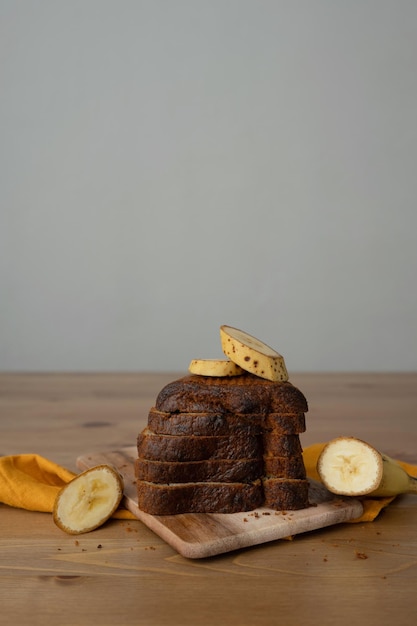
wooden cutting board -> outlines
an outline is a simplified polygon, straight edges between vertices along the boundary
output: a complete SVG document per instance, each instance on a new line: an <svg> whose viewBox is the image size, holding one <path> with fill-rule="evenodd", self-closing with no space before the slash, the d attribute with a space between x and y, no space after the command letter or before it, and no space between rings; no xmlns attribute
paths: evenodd
<svg viewBox="0 0 417 626"><path fill-rule="evenodd" d="M302 510L283 512L278 512L264 507L248 512L229 514L186 514L166 516L154 516L143 512L138 508L134 472L134 460L137 453L135 446L110 452L86 454L77 458L77 466L81 471L100 464L110 464L117 468L124 480L124 506L132 512L136 517L170 545L182 556L193 559L208 557L238 549L268 542L344 522L360 516L363 511L362 504L358 500L334 496L316 481L310 480L309 500L314 505Z"/></svg>

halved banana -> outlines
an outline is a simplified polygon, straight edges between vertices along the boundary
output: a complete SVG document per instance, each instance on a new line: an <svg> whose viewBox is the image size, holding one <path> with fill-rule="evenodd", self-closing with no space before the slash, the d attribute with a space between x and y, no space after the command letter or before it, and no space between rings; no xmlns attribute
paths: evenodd
<svg viewBox="0 0 417 626"><path fill-rule="evenodd" d="M417 493L417 479L411 476L395 461L386 455L381 453L368 443L353 437L339 437L328 442L321 452L317 462L317 471L322 481L329 491L336 494L352 496L359 496L368 495L372 497L384 497L393 496L403 493Z"/></svg>
<svg viewBox="0 0 417 626"><path fill-rule="evenodd" d="M217 377L230 377L243 374L244 370L231 360L200 359L193 359L189 366L190 373L206 376Z"/></svg>
<svg viewBox="0 0 417 626"><path fill-rule="evenodd" d="M265 379L272 381L279 381L283 382L288 381L288 374L284 359L280 354L261 341L243 331L223 324L220 328L220 334L222 349L226 356L243 369Z"/></svg>
<svg viewBox="0 0 417 626"><path fill-rule="evenodd" d="M78 475L60 490L54 503L53 518L56 525L69 534L79 534L88 532L97 528L110 518L119 505L123 495L123 479L114 468L108 465L98 465Z"/></svg>

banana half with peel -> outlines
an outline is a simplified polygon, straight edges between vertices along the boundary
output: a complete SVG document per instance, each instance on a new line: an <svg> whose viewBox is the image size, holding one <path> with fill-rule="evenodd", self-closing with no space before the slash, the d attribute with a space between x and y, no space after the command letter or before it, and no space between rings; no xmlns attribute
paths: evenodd
<svg viewBox="0 0 417 626"><path fill-rule="evenodd" d="M329 491L336 494L351 496L387 497L408 493L417 493L417 479L411 476L394 460L388 456L379 452L371 445L359 439L352 437L338 437L328 442L323 449L317 461L317 471L322 481Z"/></svg>
<svg viewBox="0 0 417 626"><path fill-rule="evenodd" d="M98 465L78 475L60 490L54 503L53 518L56 525L69 534L79 534L88 532L97 528L110 518L120 504L123 494L123 480L119 473L110 465Z"/></svg>

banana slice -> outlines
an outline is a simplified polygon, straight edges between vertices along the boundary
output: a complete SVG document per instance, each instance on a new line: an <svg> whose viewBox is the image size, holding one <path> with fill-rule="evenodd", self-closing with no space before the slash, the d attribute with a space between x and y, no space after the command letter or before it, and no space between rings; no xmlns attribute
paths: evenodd
<svg viewBox="0 0 417 626"><path fill-rule="evenodd" d="M220 328L220 334L222 349L226 356L243 369L260 377L272 381L279 381L283 382L288 381L288 374L283 357L277 352L259 340L245 332L229 326L223 325Z"/></svg>
<svg viewBox="0 0 417 626"><path fill-rule="evenodd" d="M244 370L231 360L200 359L193 359L189 366L189 372L195 374L206 376L219 377L230 377L243 374Z"/></svg>
<svg viewBox="0 0 417 626"><path fill-rule="evenodd" d="M60 490L54 503L53 518L56 525L69 534L79 534L89 532L99 527L113 514L119 505L123 495L123 481L118 472L109 465L98 465L78 475Z"/></svg>
<svg viewBox="0 0 417 626"><path fill-rule="evenodd" d="M339 437L330 441L323 449L317 461L317 471L322 481L329 491L339 495L358 496L369 495L373 497L385 497L398 495L402 493L417 493L417 479L411 476L395 461L386 455L379 452L368 443L353 437Z"/></svg>

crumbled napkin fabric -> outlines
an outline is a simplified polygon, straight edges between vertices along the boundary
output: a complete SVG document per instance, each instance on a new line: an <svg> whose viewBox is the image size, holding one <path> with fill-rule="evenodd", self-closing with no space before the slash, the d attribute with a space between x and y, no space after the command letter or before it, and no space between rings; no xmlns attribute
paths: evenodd
<svg viewBox="0 0 417 626"><path fill-rule="evenodd" d="M76 476L76 474L45 458L36 454L22 454L0 457L0 502L13 507L42 512L52 512L57 495L61 488ZM119 519L136 519L131 512L120 507L111 517Z"/></svg>
<svg viewBox="0 0 417 626"><path fill-rule="evenodd" d="M395 499L395 496L389 497L372 498L364 496L360 498L363 505L363 514L358 518L350 521L354 523L373 521L383 509ZM317 443L305 448L303 454L307 474L309 478L320 481L320 477L317 472L316 466L320 454L326 444L324 443ZM402 466L410 475L417 476L417 466L413 465L397 460L398 464Z"/></svg>
<svg viewBox="0 0 417 626"><path fill-rule="evenodd" d="M49 460L36 454L22 454L0 457L0 502L13 507L42 512L52 512L57 494L61 488L76 476L76 474ZM361 499L365 508L361 517L351 521L358 523L373 521L384 507L394 500L394 497L384 498L366 498ZM308 477L320 481L316 468L317 460L325 444L319 443L305 448L303 453L304 461ZM131 512L121 507L112 515L117 519L136 519ZM411 475L417 476L417 466L398 461L401 466Z"/></svg>

